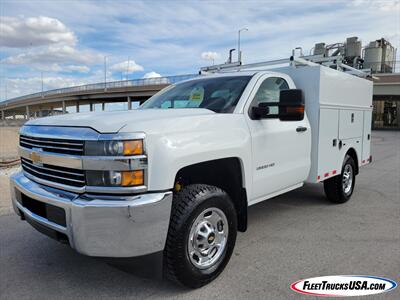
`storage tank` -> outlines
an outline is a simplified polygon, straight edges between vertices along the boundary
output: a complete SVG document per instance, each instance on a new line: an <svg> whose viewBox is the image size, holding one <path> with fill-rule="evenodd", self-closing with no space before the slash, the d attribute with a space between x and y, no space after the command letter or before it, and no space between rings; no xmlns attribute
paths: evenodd
<svg viewBox="0 0 400 300"><path fill-rule="evenodd" d="M396 50L388 41L383 38L380 39L369 43L369 44L364 50L364 62L363 67L368 69L370 68L373 73L392 73L394 70Z"/></svg>
<svg viewBox="0 0 400 300"><path fill-rule="evenodd" d="M351 37L346 39L345 48L345 56L347 59L352 61L355 58L361 57L361 52L362 48L361 41L358 40L358 37Z"/></svg>
<svg viewBox="0 0 400 300"><path fill-rule="evenodd" d="M312 54L317 55L321 55L326 56L326 44L324 43L316 43L314 49L314 53Z"/></svg>

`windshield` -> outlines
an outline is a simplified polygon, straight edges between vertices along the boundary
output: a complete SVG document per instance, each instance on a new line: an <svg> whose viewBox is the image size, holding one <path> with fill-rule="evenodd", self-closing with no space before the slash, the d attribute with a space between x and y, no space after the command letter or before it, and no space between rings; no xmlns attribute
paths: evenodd
<svg viewBox="0 0 400 300"><path fill-rule="evenodd" d="M228 77L206 78L198 79L172 85L161 91L153 96L138 108L140 109L161 108L161 109L178 108L206 108L218 113L232 113L239 99L251 77L252 76L226 76Z"/></svg>

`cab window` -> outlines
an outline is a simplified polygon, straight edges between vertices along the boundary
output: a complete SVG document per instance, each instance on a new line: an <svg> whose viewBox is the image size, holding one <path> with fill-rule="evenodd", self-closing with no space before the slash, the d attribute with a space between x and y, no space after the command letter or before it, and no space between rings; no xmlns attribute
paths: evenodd
<svg viewBox="0 0 400 300"><path fill-rule="evenodd" d="M264 80L260 86L254 98L253 106L259 105L259 103L268 102L279 102L280 91L283 90L289 89L287 82L283 78L277 77L271 77ZM278 106L270 106L270 114L278 114Z"/></svg>

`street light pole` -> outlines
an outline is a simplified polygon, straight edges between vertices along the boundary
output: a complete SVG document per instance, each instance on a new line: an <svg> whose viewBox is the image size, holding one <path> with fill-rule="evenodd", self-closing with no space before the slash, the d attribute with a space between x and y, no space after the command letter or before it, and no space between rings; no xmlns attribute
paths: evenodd
<svg viewBox="0 0 400 300"><path fill-rule="evenodd" d="M241 55L240 44L241 32L244 31L248 31L248 29L246 28L242 28L238 30L238 62L241 63Z"/></svg>
<svg viewBox="0 0 400 300"><path fill-rule="evenodd" d="M126 76L126 81L130 80L129 79L129 69L130 59L128 55L127 65Z"/></svg>
<svg viewBox="0 0 400 300"><path fill-rule="evenodd" d="M104 89L106 92L107 88L107 56L104 56Z"/></svg>
<svg viewBox="0 0 400 300"><path fill-rule="evenodd" d="M43 81L43 70L41 73L41 93L42 99L44 97L43 92L44 88Z"/></svg>

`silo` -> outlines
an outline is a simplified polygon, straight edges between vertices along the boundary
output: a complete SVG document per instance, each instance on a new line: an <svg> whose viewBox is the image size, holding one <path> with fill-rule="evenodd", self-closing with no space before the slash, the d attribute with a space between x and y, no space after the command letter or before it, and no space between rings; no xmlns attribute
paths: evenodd
<svg viewBox="0 0 400 300"><path fill-rule="evenodd" d="M370 68L373 73L392 73L394 70L395 59L395 55L396 49L386 40L382 38L382 39L371 42L369 44L364 50L364 65L363 63L364 68Z"/></svg>
<svg viewBox="0 0 400 300"><path fill-rule="evenodd" d="M358 40L358 37L351 37L346 39L345 48L345 57L350 60L353 60L354 58L361 57L361 50L362 48L361 41Z"/></svg>

